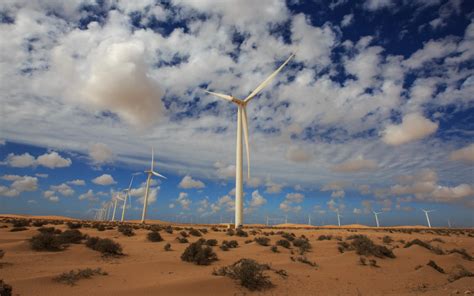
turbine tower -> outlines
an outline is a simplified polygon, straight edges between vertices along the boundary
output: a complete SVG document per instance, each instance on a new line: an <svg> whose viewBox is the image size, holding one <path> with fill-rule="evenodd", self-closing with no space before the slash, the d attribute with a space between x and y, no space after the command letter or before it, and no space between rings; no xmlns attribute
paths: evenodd
<svg viewBox="0 0 474 296"><path fill-rule="evenodd" d="M427 221L428 227L431 228L431 225L428 213L435 211L433 210L426 210L422 209L422 210L425 214Z"/></svg>
<svg viewBox="0 0 474 296"><path fill-rule="evenodd" d="M373 211L374 217L375 215L376 225L377 227L381 227L379 225L378 215L382 213L383 212L377 212Z"/></svg>
<svg viewBox="0 0 474 296"><path fill-rule="evenodd" d="M113 197L113 204L114 204L112 217L112 221L115 221L115 217L117 205L118 201L124 200L124 199L120 197L120 192L117 192L117 193L115 197Z"/></svg>
<svg viewBox="0 0 474 296"><path fill-rule="evenodd" d="M142 214L141 223L145 223L145 219L146 215L148 200L150 182L153 175L166 179L167 178L153 170L154 164L154 152L152 147L152 152L151 165L150 170L144 172L148 174L146 185L144 201L143 209Z"/></svg>
<svg viewBox="0 0 474 296"><path fill-rule="evenodd" d="M340 216L341 217L343 216L339 214L339 210L337 208L336 210L338 223L339 228L341 225L340 220Z"/></svg>
<svg viewBox="0 0 474 296"><path fill-rule="evenodd" d="M124 218L126 206L127 199L131 198L129 197L133 181L134 177L134 175L132 175L131 181L129 186L128 189L123 190L126 191L126 194L123 200L124 201L123 205L122 212L121 222L124 222Z"/></svg>
<svg viewBox="0 0 474 296"><path fill-rule="evenodd" d="M312 226L311 225L311 215L308 215L308 225Z"/></svg>
<svg viewBox="0 0 474 296"><path fill-rule="evenodd" d="M222 98L237 105L238 109L237 116L237 130L236 153L236 171L235 214L235 228L243 226L243 173L242 166L243 168L242 158L243 154L242 139L242 129L243 129L247 160L247 178L250 179L250 156L249 147L248 128L248 124L246 108L248 103L263 89L270 83L273 79L286 65L294 56L294 52L278 69L269 76L243 100L237 98L233 96L204 90L209 94Z"/></svg>

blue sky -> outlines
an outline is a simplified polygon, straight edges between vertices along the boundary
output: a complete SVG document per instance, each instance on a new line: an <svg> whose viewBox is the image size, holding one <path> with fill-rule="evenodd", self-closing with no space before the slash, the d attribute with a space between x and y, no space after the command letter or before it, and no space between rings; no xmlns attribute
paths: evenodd
<svg viewBox="0 0 474 296"><path fill-rule="evenodd" d="M135 172L132 203L126 218L140 218L146 176L142 172L149 166L151 147L155 149L156 169L169 178L153 182L149 217L177 221L209 222L230 221L233 217L236 117L236 107L206 95L203 88L243 98L293 52L297 55L271 84L248 105L251 165L251 179L245 182L245 222L264 222L266 216L281 219L287 215L290 222L305 223L309 214L315 224L336 224L336 209L343 213L342 223L375 224L371 210L385 212L379 217L382 225L425 224L422 208L437 209L432 214L432 225L445 226L448 219L458 226L473 226L474 191L474 5L469 1L400 1L384 0L348 1L181 1L3 1L0 5L0 94L2 101L0 125L0 212L92 217L91 210L110 200L115 193L127 187L131 177Z"/></svg>

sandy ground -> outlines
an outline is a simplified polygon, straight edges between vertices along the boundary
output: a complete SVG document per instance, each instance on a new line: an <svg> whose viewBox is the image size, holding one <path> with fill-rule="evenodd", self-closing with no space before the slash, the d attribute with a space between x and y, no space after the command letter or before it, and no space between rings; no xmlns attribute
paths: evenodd
<svg viewBox="0 0 474 296"><path fill-rule="evenodd" d="M266 232L283 230L308 237L313 250L305 255L308 259L317 263L318 268L290 260L292 251L279 247L280 253L273 253L269 247L260 246L254 242L245 245L246 240L252 239L256 236L243 237L229 236L224 232L210 231L202 237L208 239L213 238L219 241L233 239L239 241L239 247L226 252L217 247L212 247L220 259L208 266L199 266L181 261L180 256L188 244L181 244L176 241L179 231L172 233L160 232L165 241L156 243L147 241L146 234L150 231L142 229L135 230L136 236L125 237L115 229L100 232L93 228L81 228L81 232L89 235L112 239L120 243L126 256L106 260L97 252L87 248L84 244L72 245L62 252L37 252L31 250L28 239L39 232L31 225L27 231L11 232L11 223L0 223L9 227L0 229L0 249L5 250L5 256L0 261L0 279L13 286L13 295L208 295L453 295L474 292L474 277L465 278L449 283L447 274L441 274L426 264L432 259L447 272L460 263L469 271L474 272L474 261L464 260L460 254L437 255L417 245L405 249L399 240L409 241L416 238L427 241L440 237L445 243L433 241L432 245L448 250L454 248L465 248L469 254L474 255L474 237L468 237L468 233L474 234L473 230L447 235L441 235L423 232L410 234L370 228L333 228L329 229L313 228L304 229L299 225L286 229L257 229ZM267 272L276 287L262 292L250 292L231 279L212 275L213 269L233 263L241 258L251 258L270 265L275 269L284 269L289 276L285 279L271 272ZM323 234L344 237L354 234L365 234L377 244L383 244L382 237L388 234L395 242L385 245L392 249L397 258L377 259L379 268L359 265L359 256L353 251L339 253L336 239L320 241L316 239ZM102 267L109 275L80 280L74 287L54 282L53 277L73 269ZM276 234L268 236L273 244L282 237ZM172 244L172 252L166 252L163 247L168 242ZM67 229L66 225L54 226L63 230ZM199 238L190 237L191 242Z"/></svg>

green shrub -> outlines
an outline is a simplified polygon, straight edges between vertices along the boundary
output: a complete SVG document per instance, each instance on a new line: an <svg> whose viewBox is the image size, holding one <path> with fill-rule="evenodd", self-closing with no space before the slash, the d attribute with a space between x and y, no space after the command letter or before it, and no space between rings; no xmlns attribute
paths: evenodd
<svg viewBox="0 0 474 296"><path fill-rule="evenodd" d="M185 250L181 256L181 260L188 262L191 262L197 265L208 265L217 260L217 255L213 252L212 248L208 246L204 247L201 242L196 242L190 244Z"/></svg>
<svg viewBox="0 0 474 296"><path fill-rule="evenodd" d="M159 242L163 241L163 239L160 234L160 233L156 231L152 231L147 234L147 239L152 242Z"/></svg>
<svg viewBox="0 0 474 296"><path fill-rule="evenodd" d="M60 233L58 237L61 242L67 244L67 243L78 244L84 239L84 236L79 230L75 229L70 229Z"/></svg>
<svg viewBox="0 0 474 296"><path fill-rule="evenodd" d="M103 239L96 237L89 237L86 242L86 246L96 251L100 252L104 256L116 256L123 255L122 251L122 247L117 243L112 240L107 238Z"/></svg>
<svg viewBox="0 0 474 296"><path fill-rule="evenodd" d="M263 273L271 268L267 265L257 263L254 259L249 259L243 258L233 264L219 269L214 271L212 275L222 276L226 276L230 278L238 281L240 285L252 291L257 291L267 289L273 287L273 285L269 279L270 278Z"/></svg>

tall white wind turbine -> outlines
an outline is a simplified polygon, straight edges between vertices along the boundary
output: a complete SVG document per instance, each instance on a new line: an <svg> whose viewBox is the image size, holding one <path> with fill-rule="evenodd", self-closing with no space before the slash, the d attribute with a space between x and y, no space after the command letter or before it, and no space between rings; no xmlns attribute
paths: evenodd
<svg viewBox="0 0 474 296"><path fill-rule="evenodd" d="M243 226L243 167L242 158L243 154L242 139L242 128L244 135L244 140L246 148L247 164L247 178L250 179L250 154L249 149L248 126L248 122L246 108L248 103L262 90L271 82L274 78L287 64L294 56L294 52L280 67L269 76L243 100L237 98L230 95L213 92L204 90L209 94L222 98L237 105L238 109L237 116L237 130L236 153L236 164L235 209L235 228Z"/></svg>
<svg viewBox="0 0 474 296"><path fill-rule="evenodd" d="M422 210L425 214L427 221L428 227L431 228L431 225L428 213L435 211L433 210L426 210L422 209Z"/></svg>
<svg viewBox="0 0 474 296"><path fill-rule="evenodd" d="M148 175L146 185L144 202L142 214L141 223L145 223L145 219L146 215L148 201L149 189L150 184L152 176L160 177L165 179L167 178L155 171L154 170L154 152L152 148L152 152L151 165L150 170L145 171Z"/></svg>
<svg viewBox="0 0 474 296"><path fill-rule="evenodd" d="M342 215L340 215L338 208L336 211L338 223L339 228L341 226L340 217L342 217Z"/></svg>
<svg viewBox="0 0 474 296"><path fill-rule="evenodd" d="M124 218L126 206L127 200L128 199L130 198L130 193L134 177L134 175L132 175L131 181L129 185L128 189L125 189L126 194L123 200L124 201L123 205L122 212L121 222L124 222Z"/></svg>
<svg viewBox="0 0 474 296"><path fill-rule="evenodd" d="M120 196L120 192L117 192L115 196L113 198L113 203L114 207L113 208L112 221L115 221L115 217L118 201L121 201L125 199Z"/></svg>
<svg viewBox="0 0 474 296"><path fill-rule="evenodd" d="M377 227L381 227L379 225L378 215L382 213L383 212L377 212L373 211L374 217L375 215L376 225Z"/></svg>

